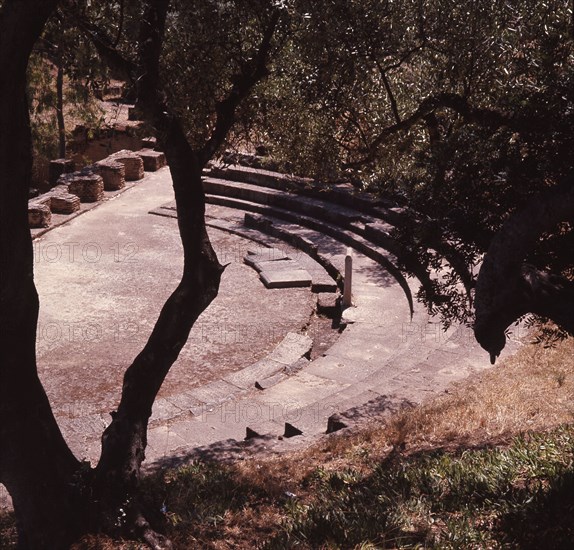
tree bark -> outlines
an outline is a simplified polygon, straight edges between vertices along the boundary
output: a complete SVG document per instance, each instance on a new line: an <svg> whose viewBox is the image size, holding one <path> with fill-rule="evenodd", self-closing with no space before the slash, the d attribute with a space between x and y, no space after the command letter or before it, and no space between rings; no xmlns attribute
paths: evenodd
<svg viewBox="0 0 574 550"><path fill-rule="evenodd" d="M18 522L22 548L64 548L75 537L77 527L82 524L81 507L77 505L79 497L79 474L81 465L69 450L54 419L48 400L37 374L35 354L36 329L39 303L33 280L33 252L27 216L28 189L31 177L31 139L26 96L26 72L29 55L47 19L55 8L58 1L5 0L0 11L0 157L0 281L0 480L7 488L12 497Z"/></svg>
<svg viewBox="0 0 574 550"><path fill-rule="evenodd" d="M66 137L65 128L63 92L64 73L62 60L58 58L56 86L57 97L56 112L58 125L59 147L59 158L66 158Z"/></svg>
<svg viewBox="0 0 574 550"><path fill-rule="evenodd" d="M202 182L202 172L205 165L223 142L234 122L236 108L254 85L266 74L265 64L277 18L265 35L253 71L238 78L228 97L218 104L216 124L211 137L200 150L193 150L187 139L179 119L171 112L161 88L159 65L169 0L151 0L147 4L142 20L139 36L141 73L138 77L138 104L145 118L154 128L164 151L171 174L176 202L178 225L184 253L184 268L181 282L164 305L153 331L145 347L126 372L119 406L110 425L103 434L101 458L96 470L96 486L101 502L105 503L104 514L113 514L107 518L108 526L115 518L115 510L129 502L127 513L132 522L154 548L169 548L169 541L152 531L147 524L137 501L137 489L145 456L147 428L154 401L164 379L183 347L196 320L217 295L224 267L220 264L210 242L205 225L205 198Z"/></svg>

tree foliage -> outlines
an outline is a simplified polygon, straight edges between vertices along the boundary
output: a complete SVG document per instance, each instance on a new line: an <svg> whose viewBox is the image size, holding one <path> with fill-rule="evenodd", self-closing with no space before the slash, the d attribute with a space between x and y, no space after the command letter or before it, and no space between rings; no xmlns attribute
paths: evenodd
<svg viewBox="0 0 574 550"><path fill-rule="evenodd" d="M99 529L145 539L157 548L170 544L151 529L138 494L148 421L156 394L200 314L217 294L222 270L205 229L205 199L201 180L202 168L233 136L265 142L297 171L321 177L351 178L355 185L390 196L404 208L394 236L403 246L406 272L415 260L430 272L448 263L452 269L419 296L433 312L440 312L445 323L469 318L477 267L485 251L491 275L481 281L487 291L515 276L527 291L553 295L552 311L564 312L563 289L572 300L572 183L574 107L572 8L566 0L512 2L477 0L349 0L243 0L192 2L162 0L98 2L86 0L0 0L0 72L12 77L0 79L0 158L2 286L0 388L0 481L8 487L29 546L58 549L84 531ZM140 111L163 145L172 175L185 262L182 279L165 304L145 346L126 371L120 404L102 438L102 459L94 469L74 458L62 437L37 374L34 347L39 306L32 273L32 250L26 210L31 161L28 107L52 104L52 97L32 82L29 91L39 95L26 102L26 66L44 28L44 50L79 83L94 82L93 55L96 51L112 73L131 82ZM499 350L500 328L525 305L519 303L490 336L491 309L486 308L486 339L494 356ZM58 32L59 21L78 28L94 49L74 33ZM515 284L509 297L520 301ZM509 240L500 229L513 229ZM508 266L508 273L497 271L497 265ZM49 14L59 17L47 25Z"/></svg>
<svg viewBox="0 0 574 550"><path fill-rule="evenodd" d="M298 2L298 26L273 79L266 87L266 102L263 110L268 136L278 154L290 161L295 169L319 177L347 177L364 188L390 196L405 207L404 222L394 235L428 269L443 268L445 257L453 270L435 284L434 292L421 292L420 297L432 312L440 313L445 323L470 320L472 313L471 289L483 254L505 220L535 195L557 184L571 172L574 159L574 58L571 2L564 0L516 3L504 1L357 1L343 2ZM572 227L567 224L549 233L531 251L527 260L561 275L572 277Z"/></svg>

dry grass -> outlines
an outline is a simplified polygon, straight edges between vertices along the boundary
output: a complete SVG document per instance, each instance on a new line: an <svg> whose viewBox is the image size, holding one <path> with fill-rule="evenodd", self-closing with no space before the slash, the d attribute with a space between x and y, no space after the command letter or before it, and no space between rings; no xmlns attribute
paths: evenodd
<svg viewBox="0 0 574 550"><path fill-rule="evenodd" d="M447 393L421 407L395 417L390 424L398 436L409 446L434 446L452 442L471 445L478 444L485 440L495 440L526 431L543 431L565 423L570 423L574 418L574 339L570 338L551 348L544 348L538 345L527 345L516 354L495 367L453 387Z"/></svg>
<svg viewBox="0 0 574 550"><path fill-rule="evenodd" d="M533 344L524 346L520 351L487 371L454 385L444 394L416 408L406 410L387 419L381 419L381 423L358 432L330 438L307 450L285 457L269 459L256 468L275 469L277 473L268 472L272 478L288 468L291 480L304 476L317 462L330 469L367 466L375 459L385 457L394 447L408 452L427 448L450 447L474 447L490 442L504 441L517 434L535 431L545 431L574 420L574 338L570 338L549 349Z"/></svg>

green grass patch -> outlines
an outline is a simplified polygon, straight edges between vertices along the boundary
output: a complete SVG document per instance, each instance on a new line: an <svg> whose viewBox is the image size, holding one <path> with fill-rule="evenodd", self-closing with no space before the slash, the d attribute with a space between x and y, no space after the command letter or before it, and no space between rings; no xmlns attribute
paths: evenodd
<svg viewBox="0 0 574 550"><path fill-rule="evenodd" d="M436 451L405 457L394 455L376 465L367 473L349 470L330 472L318 467L305 481L310 499L290 502L285 508L288 519L284 522L283 531L267 544L268 548L306 547L313 548L514 548L572 548L574 537L573 512L574 508L572 464L574 456L574 428L563 427L551 433L518 437L506 448L488 448L451 453Z"/></svg>
<svg viewBox="0 0 574 550"><path fill-rule="evenodd" d="M574 425L564 425L552 431L518 436L504 446L454 450L435 449L409 454L395 452L376 460L367 452L350 459L340 466L324 463L318 453L299 456L298 472L288 468L290 458L259 462L254 460L230 465L198 462L146 478L144 482L146 508L154 512L153 522L173 540L175 548L359 549L410 548L473 549L498 548L569 549L574 547ZM95 550L144 548L138 544L91 536L75 548ZM13 517L4 514L0 519L0 548L14 547Z"/></svg>

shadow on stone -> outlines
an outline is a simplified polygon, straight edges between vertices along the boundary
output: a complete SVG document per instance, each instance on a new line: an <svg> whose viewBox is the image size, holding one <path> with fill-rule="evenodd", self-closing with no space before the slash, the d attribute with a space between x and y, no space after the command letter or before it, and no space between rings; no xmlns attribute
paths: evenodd
<svg viewBox="0 0 574 550"><path fill-rule="evenodd" d="M283 436L285 438L289 438L301 435L303 434L303 432L291 424L286 422L285 425L285 430Z"/></svg>

